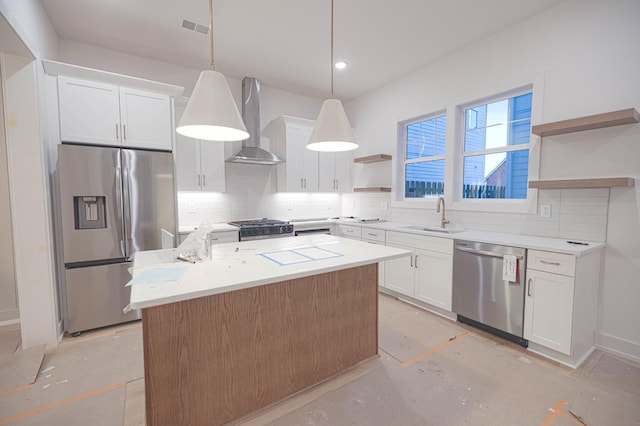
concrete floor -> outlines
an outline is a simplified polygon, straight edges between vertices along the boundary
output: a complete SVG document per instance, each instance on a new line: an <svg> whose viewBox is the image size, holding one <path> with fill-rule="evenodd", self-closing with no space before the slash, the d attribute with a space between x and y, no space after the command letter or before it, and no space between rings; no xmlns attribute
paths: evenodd
<svg viewBox="0 0 640 426"><path fill-rule="evenodd" d="M640 364L597 351L576 371L532 354L518 346L464 325L444 319L387 296L380 295L380 357L366 361L349 371L273 406L234 422L239 425L580 425L640 425ZM141 328L139 322L84 333L78 338L67 338L56 348L46 351L41 369L34 384L0 391L0 425L144 425L144 395ZM0 329L0 346L16 344L6 341Z"/></svg>

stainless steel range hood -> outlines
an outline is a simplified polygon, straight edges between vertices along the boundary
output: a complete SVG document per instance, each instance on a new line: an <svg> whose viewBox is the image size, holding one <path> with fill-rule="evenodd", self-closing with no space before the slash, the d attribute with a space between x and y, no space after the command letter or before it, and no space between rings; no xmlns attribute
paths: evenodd
<svg viewBox="0 0 640 426"><path fill-rule="evenodd" d="M250 136L247 140L243 141L243 148L236 154L227 159L226 162L251 164L272 165L285 161L276 155L260 147L260 83L258 79L249 77L245 77L242 81L242 116Z"/></svg>

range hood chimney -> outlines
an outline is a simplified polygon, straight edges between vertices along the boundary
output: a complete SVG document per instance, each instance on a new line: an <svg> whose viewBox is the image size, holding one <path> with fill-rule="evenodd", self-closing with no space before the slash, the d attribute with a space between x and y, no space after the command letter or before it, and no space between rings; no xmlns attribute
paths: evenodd
<svg viewBox="0 0 640 426"><path fill-rule="evenodd" d="M250 137L243 142L242 149L236 154L227 159L226 162L251 164L272 165L285 161L274 154L260 147L260 133L261 129L260 122L260 83L258 79L250 77L244 77L242 81L242 117L249 133Z"/></svg>

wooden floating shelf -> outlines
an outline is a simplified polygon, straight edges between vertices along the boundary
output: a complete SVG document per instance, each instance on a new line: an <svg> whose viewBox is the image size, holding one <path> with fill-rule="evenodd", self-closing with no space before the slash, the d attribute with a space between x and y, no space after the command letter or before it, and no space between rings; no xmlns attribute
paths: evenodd
<svg viewBox="0 0 640 426"><path fill-rule="evenodd" d="M375 154L377 155L373 155L364 157L354 158L354 163L363 163L363 164L379 162L391 160L392 156L391 155L383 154Z"/></svg>
<svg viewBox="0 0 640 426"><path fill-rule="evenodd" d="M531 188L544 189L577 188L596 188L619 187L634 187L634 179L627 177L619 177L617 178L598 178L582 179L560 180L550 180L530 181L528 186Z"/></svg>
<svg viewBox="0 0 640 426"><path fill-rule="evenodd" d="M389 187L362 187L360 188L354 188L353 191L356 192L391 192L391 188Z"/></svg>
<svg viewBox="0 0 640 426"><path fill-rule="evenodd" d="M543 137L583 131L615 126L620 125L638 123L640 120L640 116L638 112L634 107L622 110L588 116L533 126L531 132L536 135Z"/></svg>

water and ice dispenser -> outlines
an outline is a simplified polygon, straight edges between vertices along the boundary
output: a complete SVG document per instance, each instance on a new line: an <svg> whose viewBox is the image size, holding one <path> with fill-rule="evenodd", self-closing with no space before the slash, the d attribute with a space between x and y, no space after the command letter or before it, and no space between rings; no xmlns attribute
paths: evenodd
<svg viewBox="0 0 640 426"><path fill-rule="evenodd" d="M86 229L94 229L105 228L107 227L106 223L105 196L73 196L74 206L75 229L79 230Z"/></svg>

